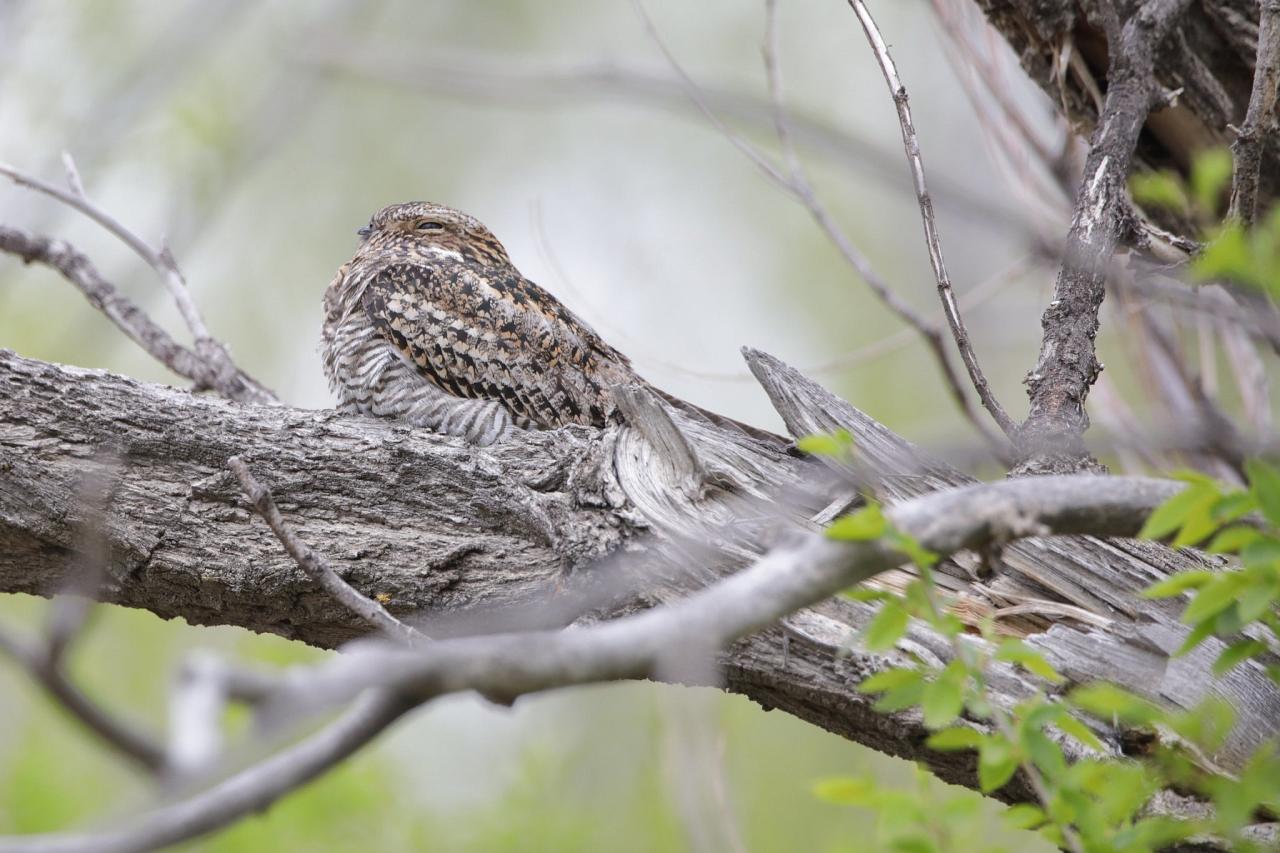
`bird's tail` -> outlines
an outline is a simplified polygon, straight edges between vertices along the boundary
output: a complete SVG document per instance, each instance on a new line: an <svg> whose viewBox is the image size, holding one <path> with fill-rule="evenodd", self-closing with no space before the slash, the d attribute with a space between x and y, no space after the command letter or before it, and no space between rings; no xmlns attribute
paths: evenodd
<svg viewBox="0 0 1280 853"><path fill-rule="evenodd" d="M648 383L647 388L664 401L682 412L702 418L717 426L738 431L755 440L775 447L785 447L790 445L790 440L767 430L752 426L702 408L666 392Z"/></svg>

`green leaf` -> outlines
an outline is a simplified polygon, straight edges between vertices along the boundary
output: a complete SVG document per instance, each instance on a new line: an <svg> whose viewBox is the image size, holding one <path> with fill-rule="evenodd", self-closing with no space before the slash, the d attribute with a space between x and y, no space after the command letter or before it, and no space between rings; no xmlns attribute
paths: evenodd
<svg viewBox="0 0 1280 853"><path fill-rule="evenodd" d="M1223 495L1215 503L1213 509L1213 518L1224 524L1237 520L1257 508L1258 504L1255 496L1250 491L1239 491Z"/></svg>
<svg viewBox="0 0 1280 853"><path fill-rule="evenodd" d="M1214 675L1221 676L1243 662L1267 650L1266 644L1257 640L1243 640L1231 645L1219 655L1212 668Z"/></svg>
<svg viewBox="0 0 1280 853"><path fill-rule="evenodd" d="M1019 766L1019 762L1010 744L1003 739L991 738L984 742L980 750L978 771L980 787L984 793L990 793L1000 788L1010 780Z"/></svg>
<svg viewBox="0 0 1280 853"><path fill-rule="evenodd" d="M889 669L876 673L863 680L858 686L858 691L865 694L884 692L913 684L923 684L924 674L919 670L905 667Z"/></svg>
<svg viewBox="0 0 1280 853"><path fill-rule="evenodd" d="M841 541L869 541L881 538L889 527L878 503L872 503L854 513L836 519L827 529L826 534L829 538Z"/></svg>
<svg viewBox="0 0 1280 853"><path fill-rule="evenodd" d="M1245 566L1252 568L1272 565L1280 561L1280 541L1271 536L1263 535L1244 546L1240 552L1240 557Z"/></svg>
<svg viewBox="0 0 1280 853"><path fill-rule="evenodd" d="M1159 506L1148 518L1139 534L1139 538L1161 539L1179 529L1190 513L1200 504L1211 503L1217 495L1213 486L1202 483L1192 483Z"/></svg>
<svg viewBox="0 0 1280 853"><path fill-rule="evenodd" d="M1280 527L1280 471L1259 459L1246 460L1245 466L1253 495L1257 498L1261 511L1272 526Z"/></svg>
<svg viewBox="0 0 1280 853"><path fill-rule="evenodd" d="M885 651L891 649L905 633L909 620L909 615L900 602L896 600L885 601L880 610L863 631L861 638L865 648L871 651Z"/></svg>
<svg viewBox="0 0 1280 853"><path fill-rule="evenodd" d="M812 787L813 794L820 799L836 804L872 808L877 805L879 798L879 789L875 782L869 778L851 777L834 777L816 781Z"/></svg>
<svg viewBox="0 0 1280 853"><path fill-rule="evenodd" d="M882 713L892 713L919 705L921 701L925 682L921 681L916 683L888 690L873 705L874 709Z"/></svg>
<svg viewBox="0 0 1280 853"><path fill-rule="evenodd" d="M1069 701L1077 707L1104 720L1115 719L1130 725L1147 725L1161 718L1161 710L1146 700L1115 685L1104 683L1096 683L1077 688L1070 693Z"/></svg>
<svg viewBox="0 0 1280 853"><path fill-rule="evenodd" d="M1223 190L1230 182L1233 170L1233 163L1231 153L1226 148L1213 148L1198 154L1192 165L1191 176L1191 186L1201 214L1213 218L1218 211Z"/></svg>
<svg viewBox="0 0 1280 853"><path fill-rule="evenodd" d="M1181 528L1171 544L1175 548L1179 548L1195 546L1217 531L1220 525L1212 515L1212 509L1217 501L1217 496L1210 495L1207 499L1197 502L1191 509L1184 519Z"/></svg>
<svg viewBox="0 0 1280 853"><path fill-rule="evenodd" d="M875 589L864 586L860 586L842 591L841 595L850 600L868 603L879 602L896 597L894 593L880 589Z"/></svg>
<svg viewBox="0 0 1280 853"><path fill-rule="evenodd" d="M1184 656L1197 647L1206 639L1214 634L1215 628L1215 620L1205 620L1194 627L1174 655L1176 657Z"/></svg>
<svg viewBox="0 0 1280 853"><path fill-rule="evenodd" d="M1021 740L1024 749L1035 765L1051 779L1059 778L1065 772L1067 765L1060 747L1042 731L1037 729L1027 729L1022 732Z"/></svg>
<svg viewBox="0 0 1280 853"><path fill-rule="evenodd" d="M952 661L938 676L924 686L921 702L925 725L932 729L940 729L955 720L963 710L964 702L964 687L969 674L961 661Z"/></svg>
<svg viewBox="0 0 1280 853"><path fill-rule="evenodd" d="M1030 672L1052 683L1061 683L1064 679L1048 662L1040 653L1019 640L1010 639L1002 642L996 653L995 659L1018 664Z"/></svg>
<svg viewBox="0 0 1280 853"><path fill-rule="evenodd" d="M922 547L915 538L896 530L890 529L888 536L889 543L897 550L905 554L913 564L922 568L930 568L939 561L939 555Z"/></svg>
<svg viewBox="0 0 1280 853"><path fill-rule="evenodd" d="M1236 525L1221 530L1206 547L1209 552L1226 554L1235 553L1260 538L1262 534L1250 527Z"/></svg>
<svg viewBox="0 0 1280 853"><path fill-rule="evenodd" d="M1181 181L1170 171L1136 173L1130 180L1130 190L1135 200L1144 207L1158 207L1184 213L1189 209L1189 202Z"/></svg>
<svg viewBox="0 0 1280 853"><path fill-rule="evenodd" d="M822 433L803 436L796 441L796 448L806 454L840 458L845 458L850 454L854 446L854 440L851 434L845 429L839 429L832 433Z"/></svg>
<svg viewBox="0 0 1280 853"><path fill-rule="evenodd" d="M1153 599L1166 598L1176 596L1190 589L1199 589L1216 577L1217 573L1207 570L1194 570L1180 572L1150 586L1142 592L1143 597Z"/></svg>
<svg viewBox="0 0 1280 853"><path fill-rule="evenodd" d="M975 749L979 749L988 737L973 729L965 726L956 726L936 732L927 739L926 745L930 748L940 751L957 751Z"/></svg>
<svg viewBox="0 0 1280 853"><path fill-rule="evenodd" d="M1003 815L1003 819L1006 825L1014 829L1032 830L1040 826L1048 819L1040 807L1025 803L1015 805L1008 808Z"/></svg>
<svg viewBox="0 0 1280 853"><path fill-rule="evenodd" d="M1239 572L1230 572L1219 575L1200 589L1182 614L1181 619L1185 624L1195 624L1216 615L1234 603L1238 595L1246 584L1246 578Z"/></svg>
<svg viewBox="0 0 1280 853"><path fill-rule="evenodd" d="M1238 224L1232 223L1219 229L1203 251L1193 259L1191 266L1192 273L1199 280L1227 279L1260 286L1259 275L1255 268L1250 242L1244 230Z"/></svg>
<svg viewBox="0 0 1280 853"><path fill-rule="evenodd" d="M1105 747L1100 740L1082 721L1071 715L1065 713L1053 722L1057 728L1072 738L1090 748L1101 752L1105 751Z"/></svg>

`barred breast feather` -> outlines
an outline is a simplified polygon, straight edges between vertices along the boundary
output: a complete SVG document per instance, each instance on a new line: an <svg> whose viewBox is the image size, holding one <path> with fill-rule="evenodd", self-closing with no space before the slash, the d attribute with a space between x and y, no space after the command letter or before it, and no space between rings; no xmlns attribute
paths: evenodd
<svg viewBox="0 0 1280 853"><path fill-rule="evenodd" d="M637 381L628 361L560 303L509 267L485 267L445 255L419 259L412 254L374 264L356 260L341 269L327 293L322 357L330 384L346 410L402 419L437 432L465 435L478 444L492 443L512 428L550 428L571 424L602 426L617 419L610 389L616 384Z"/></svg>

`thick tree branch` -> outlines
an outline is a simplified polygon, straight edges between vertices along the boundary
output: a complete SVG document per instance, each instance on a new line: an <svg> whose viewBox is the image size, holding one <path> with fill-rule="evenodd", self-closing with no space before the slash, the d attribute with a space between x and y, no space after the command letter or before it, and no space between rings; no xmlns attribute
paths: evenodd
<svg viewBox="0 0 1280 853"><path fill-rule="evenodd" d="M1052 300L1041 319L1044 333L1038 362L1026 378L1031 408L1020 434L1020 449L1025 457L1017 473L1043 473L1096 467L1081 440L1089 425L1084 400L1102 368L1094 353L1108 264L1124 229L1128 177L1135 148L1150 111L1162 96L1154 75L1156 51L1191 0L1148 0L1122 24L1113 6L1102 4L1108 37L1109 63L1106 94L1078 192L1063 262L1055 284Z"/></svg>
<svg viewBox="0 0 1280 853"><path fill-rule="evenodd" d="M803 512L795 502L743 504L745 487L821 481L821 466L719 433L695 434L711 483L705 497L690 499L663 477L664 465L635 430L524 432L485 450L390 422L277 407L241 406L95 372L55 367L0 352L0 590L52 594L61 590L79 524L77 488L96 446L109 441L120 450L121 484L105 518L110 600L197 623L234 624L330 647L367 632L367 626L300 571L254 514L224 463L233 454L271 475L276 501L301 540L326 543L334 569L364 595L386 601L391 613L464 634L521 624L561 625L579 613L555 590L584 580L631 591L625 601L649 603L680 599L689 589L749 560L784 516ZM1011 608L1001 626L1026 636L1074 679L1117 678L1155 699L1192 707L1211 687L1243 708L1241 725L1220 759L1228 765L1274 729L1280 702L1262 680L1240 670L1215 683L1206 675L1222 644L1215 640L1186 660L1168 658L1185 636L1176 602L1143 601L1136 593L1153 580L1202 561L1152 544L1084 539L1015 542L1002 550L996 578L975 584L978 558L964 551L942 569L943 592L975 619ZM924 728L911 714L884 719L856 689L857 681L900 658L848 650L848 637L871 619L872 608L834 598L734 644L721 660L729 688L878 749L926 762L945 779L973 784L973 766L966 758L924 749ZM856 435L863 468L878 496L890 503L973 482L913 447L776 360L752 351L747 358L794 435L845 427ZM922 628L913 630L912 647L947 660L949 644ZM1035 688L1011 673L996 688L1012 702ZM594 564L606 552L631 555ZM696 543L722 542L723 553ZM690 577L689 567L715 568Z"/></svg>
<svg viewBox="0 0 1280 853"><path fill-rule="evenodd" d="M355 652L314 668L293 670L284 682L300 710L345 701L369 690L366 701L334 728L187 801L157 811L130 828L90 834L0 839L0 850L9 853L48 851L137 851L192 838L266 806L371 739L412 704L469 689L506 699L551 688L629 678L669 678L694 656L722 650L735 639L769 627L780 618L898 565L903 557L879 542L839 543L813 533L800 544L772 551L752 566L674 604L574 631L554 631L445 640L417 653L390 648ZM888 513L894 525L940 555L1043 533L1134 534L1152 509L1184 487L1181 483L1147 479L1078 476L1001 482L928 495L898 505Z"/></svg>

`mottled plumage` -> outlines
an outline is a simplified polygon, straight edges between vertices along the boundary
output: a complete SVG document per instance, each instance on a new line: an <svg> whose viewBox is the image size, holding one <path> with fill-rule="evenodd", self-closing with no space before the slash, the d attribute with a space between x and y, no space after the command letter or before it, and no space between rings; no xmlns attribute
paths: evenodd
<svg viewBox="0 0 1280 853"><path fill-rule="evenodd" d="M326 291L321 353L329 382L345 410L405 420L434 431L465 436L482 445L497 440L512 427L545 429L574 424L602 427L618 419L610 388L622 384L644 384L631 368L630 362L550 294L521 276L496 238L476 219L444 206L422 202L389 206L376 214L360 232L363 241L353 259L340 269ZM671 403L697 412L678 400Z"/></svg>

